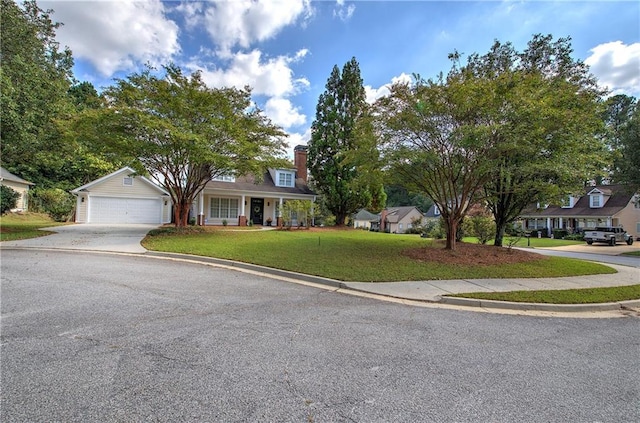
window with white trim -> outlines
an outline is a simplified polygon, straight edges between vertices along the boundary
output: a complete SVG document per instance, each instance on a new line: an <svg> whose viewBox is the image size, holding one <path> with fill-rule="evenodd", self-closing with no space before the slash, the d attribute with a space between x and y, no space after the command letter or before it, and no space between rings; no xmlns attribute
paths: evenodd
<svg viewBox="0 0 640 423"><path fill-rule="evenodd" d="M593 208L601 208L603 205L603 198L602 194L590 194L590 207Z"/></svg>
<svg viewBox="0 0 640 423"><path fill-rule="evenodd" d="M217 176L213 178L213 181L230 182L235 182L235 176L231 175L220 175L222 176Z"/></svg>
<svg viewBox="0 0 640 423"><path fill-rule="evenodd" d="M223 198L213 197L210 201L210 218L219 218L223 219L232 218L238 218L238 198Z"/></svg>
<svg viewBox="0 0 640 423"><path fill-rule="evenodd" d="M123 186L133 186L133 178L131 177L124 177L123 180Z"/></svg>
<svg viewBox="0 0 640 423"><path fill-rule="evenodd" d="M565 197L562 200L562 208L573 208L575 204L577 201L576 197L570 195Z"/></svg>
<svg viewBox="0 0 640 423"><path fill-rule="evenodd" d="M277 174L276 186L283 187L293 187L294 185L294 176L293 172L283 171L278 171Z"/></svg>

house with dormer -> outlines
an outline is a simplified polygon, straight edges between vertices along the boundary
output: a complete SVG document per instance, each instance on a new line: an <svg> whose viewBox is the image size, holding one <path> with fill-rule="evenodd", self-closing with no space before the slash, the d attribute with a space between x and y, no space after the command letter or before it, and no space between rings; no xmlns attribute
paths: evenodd
<svg viewBox="0 0 640 423"><path fill-rule="evenodd" d="M192 206L190 216L194 217L199 225L216 225L245 226L251 222L257 225L282 225L281 212L283 204L291 200L304 200L315 201L316 196L307 186L306 153L307 146L297 146L294 150L296 167L284 169L270 169L260 178L249 176L225 176L209 181ZM70 191L77 198L75 222L80 223L157 224L170 223L173 215L171 199L168 192L143 176L137 174L132 168L125 167L110 174Z"/></svg>
<svg viewBox="0 0 640 423"><path fill-rule="evenodd" d="M316 195L307 185L307 146L299 145L294 148L294 168L276 169L268 169L260 180L251 175L238 177L230 175L214 179L207 184L192 207L192 214L197 217L197 224L202 225L214 225L245 226L249 224L281 226L282 222L282 207L289 200L305 200L315 202Z"/></svg>
<svg viewBox="0 0 640 423"><path fill-rule="evenodd" d="M554 229L563 229L570 233L574 233L599 226L621 226L635 237L640 236L640 198L636 193L630 192L626 186L620 185L599 185L586 187L581 195L568 196L558 205L550 205L538 204L523 211L521 218L523 229L530 231L544 229L547 234L551 234Z"/></svg>

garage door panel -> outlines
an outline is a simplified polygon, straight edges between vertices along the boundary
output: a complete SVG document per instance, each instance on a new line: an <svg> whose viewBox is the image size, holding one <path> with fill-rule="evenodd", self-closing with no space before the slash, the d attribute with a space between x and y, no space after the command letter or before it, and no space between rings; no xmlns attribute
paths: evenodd
<svg viewBox="0 0 640 423"><path fill-rule="evenodd" d="M114 197L93 197L91 200L90 217L89 221L92 223L120 223L137 224L148 223L159 224L161 219L161 203L159 199L132 198Z"/></svg>

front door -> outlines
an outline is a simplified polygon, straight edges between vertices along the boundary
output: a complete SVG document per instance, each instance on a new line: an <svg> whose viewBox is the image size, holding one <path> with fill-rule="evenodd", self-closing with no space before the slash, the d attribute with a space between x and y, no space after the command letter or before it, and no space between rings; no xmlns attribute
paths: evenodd
<svg viewBox="0 0 640 423"><path fill-rule="evenodd" d="M251 209L250 218L253 223L257 225L262 225L263 223L264 203L264 199L260 198L251 198Z"/></svg>

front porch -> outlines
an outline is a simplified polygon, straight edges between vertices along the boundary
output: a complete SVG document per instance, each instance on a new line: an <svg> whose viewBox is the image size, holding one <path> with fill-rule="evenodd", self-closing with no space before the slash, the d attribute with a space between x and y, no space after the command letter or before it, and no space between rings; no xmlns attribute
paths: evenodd
<svg viewBox="0 0 640 423"><path fill-rule="evenodd" d="M552 235L554 230L566 230L568 234L580 233L586 230L601 226L617 226L619 223L619 219L610 217L548 217L546 218L526 218L522 219L522 229L525 231L531 231L544 230L548 237Z"/></svg>
<svg viewBox="0 0 640 423"><path fill-rule="evenodd" d="M201 226L209 225L218 226L248 226L252 225L269 226L283 226L282 209L287 200L305 200L313 202L315 198L311 198L299 196L278 196L254 194L221 194L213 192L202 192L191 210L196 217L196 223ZM297 221L291 224L297 226Z"/></svg>

